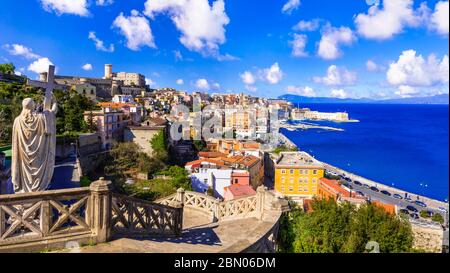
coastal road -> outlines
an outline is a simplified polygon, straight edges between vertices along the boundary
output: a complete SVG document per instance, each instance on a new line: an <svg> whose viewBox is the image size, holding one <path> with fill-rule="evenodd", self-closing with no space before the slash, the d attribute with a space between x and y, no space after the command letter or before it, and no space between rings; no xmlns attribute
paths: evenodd
<svg viewBox="0 0 450 273"><path fill-rule="evenodd" d="M414 201L410 202L404 200L405 195L402 195L403 199L398 199L393 197L392 195L390 196L383 194L384 193L374 191L363 186L358 185L351 181L349 183L353 189L354 192L359 191L363 193L366 198L373 201L379 201L388 204L396 205L400 209L404 209L408 206L412 206L416 208L419 212L423 210L427 211L431 211L435 213L441 214L446 221L446 224L448 224L448 218L445 213L440 211L435 208L429 207L425 208L412 203L417 200L423 201L420 196L408 194L408 197ZM395 193L388 191L392 194Z"/></svg>

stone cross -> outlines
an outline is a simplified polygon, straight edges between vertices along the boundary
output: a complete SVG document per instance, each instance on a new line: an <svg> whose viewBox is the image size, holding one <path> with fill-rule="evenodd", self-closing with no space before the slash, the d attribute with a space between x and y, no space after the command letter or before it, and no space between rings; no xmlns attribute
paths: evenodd
<svg viewBox="0 0 450 273"><path fill-rule="evenodd" d="M47 80L46 82L31 80L28 79L27 81L27 85L33 86L35 87L44 88L46 91L46 97L51 96L52 91L53 91L56 86L54 82L54 80L55 66L51 65L50 64L49 69L47 75Z"/></svg>

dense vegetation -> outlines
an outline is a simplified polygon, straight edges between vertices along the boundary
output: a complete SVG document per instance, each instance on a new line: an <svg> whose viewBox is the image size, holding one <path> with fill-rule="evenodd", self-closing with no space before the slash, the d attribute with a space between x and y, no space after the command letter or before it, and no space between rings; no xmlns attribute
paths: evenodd
<svg viewBox="0 0 450 273"><path fill-rule="evenodd" d="M277 154L277 155L283 152L293 152L298 151L298 148L294 147L289 147L285 145L281 145L279 146L272 151L272 153Z"/></svg>
<svg viewBox="0 0 450 273"><path fill-rule="evenodd" d="M44 91L38 88L30 87L25 84L18 82L14 82L10 83L0 82L0 145L9 145L11 141L12 128L14 120L20 113L22 108L22 99L29 97L34 99L37 104L41 104L44 95ZM58 103L57 124L57 133L60 135L75 135L80 132L86 132L94 129L85 122L83 112L95 109L95 104L89 99L75 91L63 91L55 90L54 93ZM10 64L0 64L0 72L14 74L14 65Z"/></svg>
<svg viewBox="0 0 450 273"><path fill-rule="evenodd" d="M405 219L386 213L383 209L371 204L365 204L358 209L353 205L347 202L338 205L334 200L314 200L312 204L312 212L308 213L302 211L298 209L293 210L282 218L281 222L279 238L280 252L297 253L358 253L369 252L366 248L367 243L372 241L378 243L382 253L390 253L409 252L413 251L412 246L413 237L409 222Z"/></svg>
<svg viewBox="0 0 450 273"><path fill-rule="evenodd" d="M164 132L157 133L149 144L154 149L154 154L150 156L142 152L137 144L129 142L123 143L116 143L111 150L109 155L105 161L104 171L106 176L114 183L116 190L125 194L152 201L175 193L177 189L181 187L187 190L191 190L190 180L185 169L177 166L169 166L170 157L166 146ZM150 179L139 180L131 185L126 185L125 181L138 173L146 174Z"/></svg>

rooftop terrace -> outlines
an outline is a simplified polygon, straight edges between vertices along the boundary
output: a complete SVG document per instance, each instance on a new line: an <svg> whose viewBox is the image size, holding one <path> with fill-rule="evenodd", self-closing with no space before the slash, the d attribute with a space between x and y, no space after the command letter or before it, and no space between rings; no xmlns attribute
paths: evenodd
<svg viewBox="0 0 450 273"><path fill-rule="evenodd" d="M284 152L280 154L280 156L277 161L277 165L288 166L299 166L318 167L323 167L323 165L318 161L308 154L304 152Z"/></svg>

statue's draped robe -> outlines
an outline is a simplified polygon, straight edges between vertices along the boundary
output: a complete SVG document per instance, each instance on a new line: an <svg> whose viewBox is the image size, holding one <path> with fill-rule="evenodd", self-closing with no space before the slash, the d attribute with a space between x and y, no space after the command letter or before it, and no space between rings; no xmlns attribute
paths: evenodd
<svg viewBox="0 0 450 273"><path fill-rule="evenodd" d="M50 183L53 174L55 162L56 136L56 120L55 113L50 110L46 110L42 113L30 112L26 114L23 113L16 118L13 126L12 157L12 181L15 193L33 192L46 190Z"/></svg>

